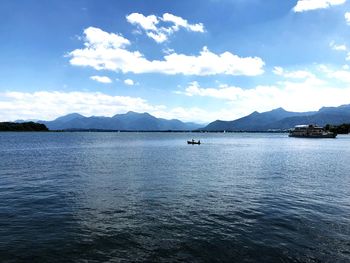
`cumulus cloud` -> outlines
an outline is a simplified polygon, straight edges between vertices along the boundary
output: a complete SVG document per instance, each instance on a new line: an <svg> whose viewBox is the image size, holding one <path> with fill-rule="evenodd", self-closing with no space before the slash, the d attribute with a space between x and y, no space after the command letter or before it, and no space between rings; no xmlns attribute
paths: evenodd
<svg viewBox="0 0 350 263"><path fill-rule="evenodd" d="M340 44L340 45L335 43L333 40L330 44L331 49L332 49L336 51L347 51L347 46L344 44Z"/></svg>
<svg viewBox="0 0 350 263"><path fill-rule="evenodd" d="M339 44L341 45L334 43L336 42L332 41L330 42L330 46L333 50L343 52L347 52L346 60L349 61L350 61L350 53L348 47L344 44ZM350 11L349 13L349 25L350 23Z"/></svg>
<svg viewBox="0 0 350 263"><path fill-rule="evenodd" d="M201 88L198 82L194 81L195 82L191 82L184 92L176 92L181 94L182 93L188 96L196 96L211 97L219 99L229 100L233 100L237 99L240 94L242 94L242 89L238 87L227 87L225 86L221 88Z"/></svg>
<svg viewBox="0 0 350 263"><path fill-rule="evenodd" d="M350 74L349 67L348 65L344 65L341 69L333 69L324 65L320 65L319 68L323 73L325 77L329 78L332 82L338 81L337 82L350 84Z"/></svg>
<svg viewBox="0 0 350 263"><path fill-rule="evenodd" d="M154 15L145 16L139 13L131 13L126 18L128 22L139 27L141 30L145 31L146 35L151 38L158 43L161 43L167 40L169 36L175 32L180 30L180 28L184 28L188 31L197 32L203 33L205 31L203 23L191 24L184 18L168 13L164 13L162 17L158 17ZM163 26L158 25L162 24Z"/></svg>
<svg viewBox="0 0 350 263"><path fill-rule="evenodd" d="M183 90L177 91L177 93L192 97L204 97L223 100L225 109L231 109L231 115L226 120L232 120L246 115L256 110L261 112L270 110L279 107L283 107L287 110L300 112L305 111L317 110L324 106L335 106L349 103L350 93L350 85L340 85L334 84L335 78L346 78L350 81L350 71L342 71L330 72L330 81L323 80L311 75L302 79L288 79L269 86L260 85L253 88L246 89L234 86L208 87L201 87L198 82L192 82ZM220 119L226 119L223 115Z"/></svg>
<svg viewBox="0 0 350 263"><path fill-rule="evenodd" d="M126 18L128 22L135 25L139 25L142 29L147 30L152 30L156 31L157 29L156 25L159 23L159 19L154 15L144 16L143 14L135 13L131 13L133 14L129 14Z"/></svg>
<svg viewBox="0 0 350 263"><path fill-rule="evenodd" d="M49 120L67 114L75 112L88 116L94 115L101 116L112 116L117 113L121 113L129 111L144 112L150 112L164 110L165 107L161 105L151 105L145 100L139 97L119 96L113 96L98 92L81 92L77 91L71 92L49 91L39 91L31 93L10 91L0 93L0 120L30 119L38 119Z"/></svg>
<svg viewBox="0 0 350 263"><path fill-rule="evenodd" d="M90 79L91 79L98 82L106 84L111 83L112 83L112 81L109 77L105 76L91 76Z"/></svg>
<svg viewBox="0 0 350 263"><path fill-rule="evenodd" d="M343 69L345 70L341 70L333 71L329 72L328 75L329 78L333 78L341 82L345 82L350 83L350 71Z"/></svg>
<svg viewBox="0 0 350 263"><path fill-rule="evenodd" d="M88 48L100 47L109 48L119 48L124 47L130 44L130 41L122 36L114 33L108 33L98 28L94 27L89 27L84 30L85 40L86 40L84 44Z"/></svg>
<svg viewBox="0 0 350 263"><path fill-rule="evenodd" d="M147 36L151 38L157 42L157 43L161 43L167 40L168 38L168 37L165 33L161 32L146 32Z"/></svg>
<svg viewBox="0 0 350 263"><path fill-rule="evenodd" d="M163 105L153 105L143 99L138 97L120 96L113 96L99 92L86 92L74 91L70 92L52 91L39 91L30 93L14 91L8 91L6 92L0 92L0 121L11 121L19 119L28 119L51 120L64 115L75 112L87 116L111 116L129 111L141 112L147 112L159 118L174 119L179 119L185 121L195 121L201 123L205 123L220 116L229 116L229 110L222 110L214 112L196 107L182 107L168 108Z"/></svg>
<svg viewBox="0 0 350 263"><path fill-rule="evenodd" d="M285 78L298 79L315 78L315 75L312 73L308 71L304 70L289 71L285 71L282 67L274 67L273 72L274 74L285 77Z"/></svg>
<svg viewBox="0 0 350 263"><path fill-rule="evenodd" d="M131 86L133 86L135 84L133 80L131 79L126 79L125 81L124 79L124 84Z"/></svg>
<svg viewBox="0 0 350 263"><path fill-rule="evenodd" d="M345 16L345 19L348 25L350 25L350 12L346 12L344 16Z"/></svg>
<svg viewBox="0 0 350 263"><path fill-rule="evenodd" d="M283 74L290 74L297 71L291 71L280 68L278 72L282 72L282 80L270 85L259 85L253 88L245 88L237 86L223 85L204 87L197 82L190 82L187 87L176 92L190 100L195 97L197 99L214 100L218 102L214 108L205 103L206 107L186 107L187 102L174 108L170 108L163 105L154 105L139 97L119 96L114 96L98 92L67 92L57 91L19 92L0 92L0 120L31 119L40 119L49 120L73 112L77 112L87 116L95 115L112 116L118 113L124 113L130 110L138 112L148 112L155 116L170 119L176 118L186 121L194 121L202 123L210 122L217 119L232 120L246 115L256 110L260 112L267 111L279 107L283 107L287 110L294 111L305 111L316 110L324 106L335 106L349 103L350 93L350 71L348 67L334 69L324 65L319 65L316 72L305 73L302 78L284 77Z"/></svg>
<svg viewBox="0 0 350 263"><path fill-rule="evenodd" d="M328 8L332 6L344 4L347 1L345 0L298 0L298 1L295 7L293 8L294 12L302 12L319 9L323 9Z"/></svg>
<svg viewBox="0 0 350 263"><path fill-rule="evenodd" d="M171 28L172 30L177 31L182 27L188 30L188 31L199 32L203 33L204 31L204 27L202 23L193 24L189 24L187 20L169 13L164 13L162 19L163 21L173 23L173 25Z"/></svg>
<svg viewBox="0 0 350 263"><path fill-rule="evenodd" d="M230 52L224 52L220 54L215 54L205 47L200 51L199 55L189 55L173 53L168 54L161 60L148 60L143 54L138 51L131 51L126 47L131 43L120 35L105 32L100 29L90 27L84 30L84 48L74 50L68 54L71 64L77 66L86 66L91 67L97 70L108 70L126 73L160 73L173 75L175 74L194 75L198 75L202 76L219 74L255 76L263 73L264 61L258 57L240 57Z"/></svg>

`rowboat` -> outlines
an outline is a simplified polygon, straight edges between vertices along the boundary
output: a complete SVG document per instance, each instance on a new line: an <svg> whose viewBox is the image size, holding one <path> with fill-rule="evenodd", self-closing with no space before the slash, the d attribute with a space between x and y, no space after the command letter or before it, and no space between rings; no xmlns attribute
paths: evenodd
<svg viewBox="0 0 350 263"><path fill-rule="evenodd" d="M200 140L196 141L192 140L193 141L187 141L187 144L196 145L194 144L199 145L201 144Z"/></svg>

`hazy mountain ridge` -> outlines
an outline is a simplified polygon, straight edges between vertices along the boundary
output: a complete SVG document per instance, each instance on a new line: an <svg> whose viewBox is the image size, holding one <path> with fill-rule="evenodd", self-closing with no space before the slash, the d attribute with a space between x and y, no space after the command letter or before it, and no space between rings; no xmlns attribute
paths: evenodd
<svg viewBox="0 0 350 263"><path fill-rule="evenodd" d="M46 125L51 130L85 129L114 130L141 131L146 131L187 130L194 130L204 126L195 123L187 122L188 123L175 119L169 120L155 117L147 113L138 113L130 111L130 112L123 114L118 114L111 117L96 116L86 117L77 113L70 114L57 118L52 121L38 121L38 122Z"/></svg>
<svg viewBox="0 0 350 263"><path fill-rule="evenodd" d="M210 123L206 126L190 122L185 122L175 119L169 120L161 118L157 118L148 113L138 113L130 111L124 114L118 114L111 117L96 116L86 117L78 113L74 113L59 117L52 121L35 121L44 124L51 130L93 129L102 130L140 131L176 131L191 130L214 131L257 131L280 130L284 130L292 128L296 125L303 124L316 124L322 126L327 124L338 125L345 123L350 123L350 104L348 105L342 105L338 107L323 107L317 111L305 112L293 112L287 111L282 108L278 108L270 111L260 113L256 111L244 117L231 121L227 121L217 120ZM22 119L16 122L23 122Z"/></svg>
<svg viewBox="0 0 350 263"><path fill-rule="evenodd" d="M343 105L338 107L324 107L316 112L291 112L287 111L282 108L275 109L271 111L260 113L256 112L256 111L249 115L233 121L225 121L217 120L207 125L203 130L208 131L255 131L282 130L292 128L296 125L303 124L317 124L322 126L329 124L337 125L350 122L350 105Z"/></svg>

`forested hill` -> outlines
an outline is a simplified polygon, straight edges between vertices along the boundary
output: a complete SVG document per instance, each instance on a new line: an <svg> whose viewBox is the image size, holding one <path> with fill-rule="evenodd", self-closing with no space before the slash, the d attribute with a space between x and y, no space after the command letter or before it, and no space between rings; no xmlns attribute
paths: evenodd
<svg viewBox="0 0 350 263"><path fill-rule="evenodd" d="M25 122L21 123L11 122L0 122L0 131L48 131L48 128L43 124L36 123L32 122Z"/></svg>

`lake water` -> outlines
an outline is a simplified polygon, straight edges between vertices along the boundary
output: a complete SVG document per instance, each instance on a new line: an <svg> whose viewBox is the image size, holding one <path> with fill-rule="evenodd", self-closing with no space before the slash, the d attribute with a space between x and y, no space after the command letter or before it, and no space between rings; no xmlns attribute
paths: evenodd
<svg viewBox="0 0 350 263"><path fill-rule="evenodd" d="M0 133L0 262L227 262L350 262L350 136L340 136L336 139L310 139L288 138L287 134L257 134L137 133ZM186 139L201 139L202 145L186 145Z"/></svg>

